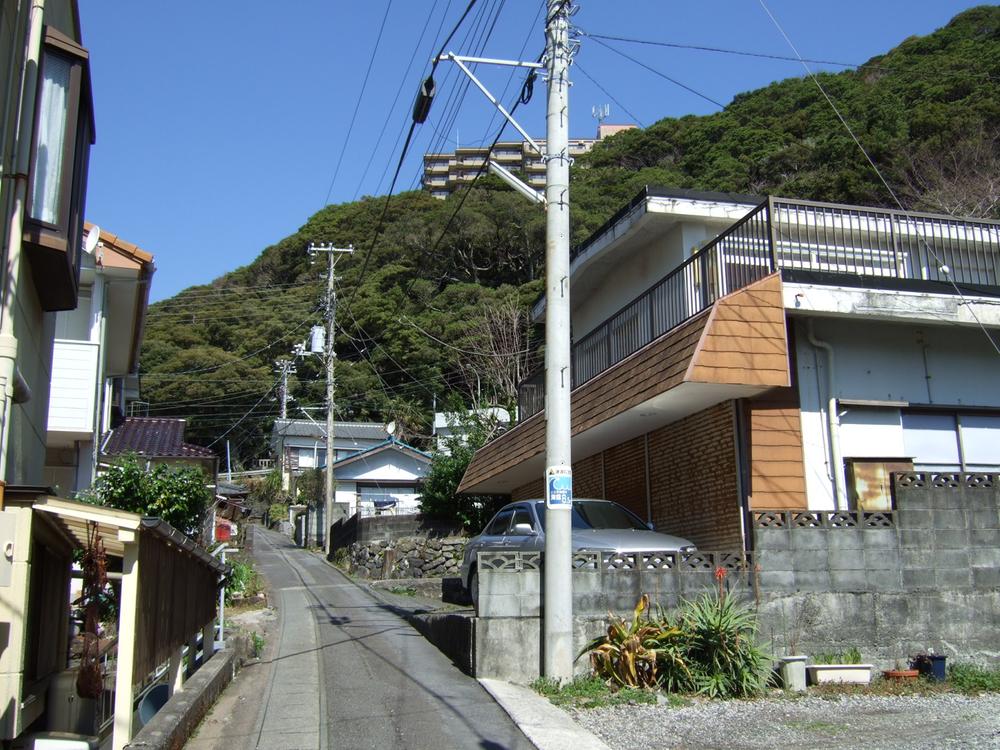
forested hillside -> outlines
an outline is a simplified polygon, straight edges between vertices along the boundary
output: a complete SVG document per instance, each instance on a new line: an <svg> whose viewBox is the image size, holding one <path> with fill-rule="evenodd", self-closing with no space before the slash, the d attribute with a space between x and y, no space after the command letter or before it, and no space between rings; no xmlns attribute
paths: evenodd
<svg viewBox="0 0 1000 750"><path fill-rule="evenodd" d="M513 382L539 363L539 332L525 330L525 311L541 290L545 214L491 178L480 180L456 215L460 194L440 202L418 191L392 196L378 240L371 244L387 202L384 196L324 208L297 231L264 251L252 264L150 307L142 359L142 389L152 415L187 416L190 440L206 445L229 438L235 462L264 455L267 432L278 410L274 365L322 319L325 261L312 265L305 250L311 242L354 244L358 251L338 264L337 418L396 420L412 441L428 434L433 403L509 400ZM571 194L574 241L581 241L646 184L888 206L896 203L812 79L791 78L737 97L723 110L712 115L664 119L645 129L624 132L607 139L574 165ZM966 11L933 35L912 38L855 70L818 78L903 205L907 208L1000 218L1000 7L981 7ZM290 416L302 417L301 407L323 406L323 364L315 357L299 358L291 389Z"/></svg>

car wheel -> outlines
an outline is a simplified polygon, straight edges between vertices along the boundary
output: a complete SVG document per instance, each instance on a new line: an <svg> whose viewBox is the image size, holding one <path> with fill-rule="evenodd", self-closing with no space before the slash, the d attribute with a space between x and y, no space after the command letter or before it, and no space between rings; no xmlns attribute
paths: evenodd
<svg viewBox="0 0 1000 750"><path fill-rule="evenodd" d="M474 567L470 573L469 584L469 593L472 605L477 616L479 613L479 587L478 570Z"/></svg>

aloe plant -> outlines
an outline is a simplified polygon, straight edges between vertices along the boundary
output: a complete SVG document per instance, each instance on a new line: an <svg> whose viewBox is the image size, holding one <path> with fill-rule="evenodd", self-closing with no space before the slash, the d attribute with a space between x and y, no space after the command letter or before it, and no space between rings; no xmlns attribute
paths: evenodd
<svg viewBox="0 0 1000 750"><path fill-rule="evenodd" d="M714 593L686 603L676 621L659 611L655 616L650 612L648 595L643 595L635 607L630 621L609 613L609 624L606 634L595 639L582 650L580 656L589 652L591 664L595 674L610 683L632 687L659 687L672 692L695 692L718 698L755 696L766 687L770 668L769 659L756 644L756 618L754 612L724 594Z"/></svg>

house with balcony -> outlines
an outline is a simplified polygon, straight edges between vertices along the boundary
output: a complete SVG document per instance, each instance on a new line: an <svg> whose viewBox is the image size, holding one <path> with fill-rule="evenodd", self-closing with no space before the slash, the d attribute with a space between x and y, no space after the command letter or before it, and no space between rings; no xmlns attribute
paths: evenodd
<svg viewBox="0 0 1000 750"><path fill-rule="evenodd" d="M851 510L875 513L895 507L890 474L902 471L996 473L1000 461L1000 222L777 198L646 188L572 253L570 285L573 347L572 440L574 496L617 500L662 530L688 537L703 549L747 548L752 544L752 513L764 510ZM545 422L543 373L537 373L519 386L518 425L477 451L458 489L469 494L507 494L513 499L543 497ZM533 309L537 320L544 314L544 298Z"/></svg>
<svg viewBox="0 0 1000 750"><path fill-rule="evenodd" d="M127 401L138 398L138 365L151 279L154 270L153 255L109 232L96 229L99 239L91 252L84 252L81 264L79 295L77 308L56 313L44 483L66 498L90 487L95 477L99 438L124 420Z"/></svg>

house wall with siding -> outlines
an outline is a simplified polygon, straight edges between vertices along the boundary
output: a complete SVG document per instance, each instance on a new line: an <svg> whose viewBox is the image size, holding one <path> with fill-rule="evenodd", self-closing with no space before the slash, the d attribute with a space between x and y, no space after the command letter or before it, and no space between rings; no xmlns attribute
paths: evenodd
<svg viewBox="0 0 1000 750"><path fill-rule="evenodd" d="M578 497L602 497L619 502L643 518L650 518L658 530L686 537L701 548L743 547L737 469L734 401L727 401L680 420L643 436L627 441L574 464L574 495ZM544 486L540 478L513 490L512 501L543 496ZM646 445L649 441L649 499L647 505ZM600 492L600 480L603 471L604 493Z"/></svg>
<svg viewBox="0 0 1000 750"><path fill-rule="evenodd" d="M745 411L748 428L747 462L750 476L749 499L750 507L756 509L807 508L800 413L798 394L794 388L778 388L761 397L746 401Z"/></svg>

